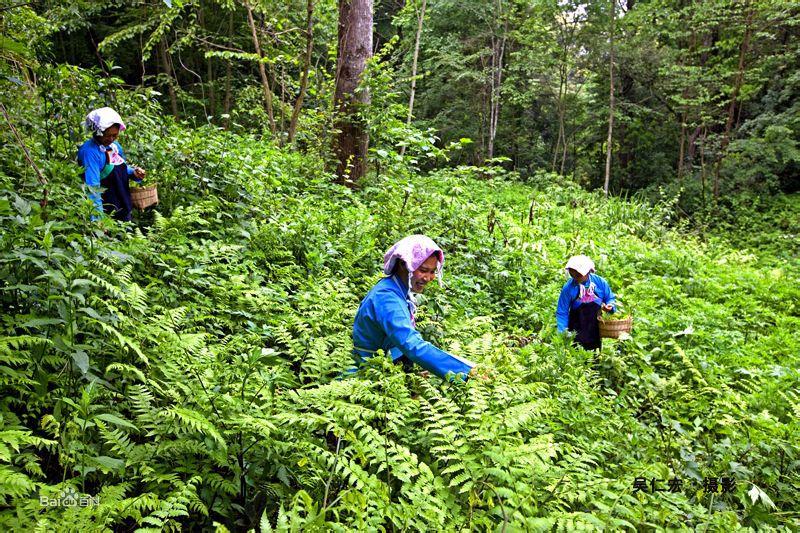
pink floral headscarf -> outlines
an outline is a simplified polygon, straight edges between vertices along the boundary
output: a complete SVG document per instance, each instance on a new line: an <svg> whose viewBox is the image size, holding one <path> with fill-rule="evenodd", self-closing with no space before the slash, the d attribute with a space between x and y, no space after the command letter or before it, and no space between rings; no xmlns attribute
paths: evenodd
<svg viewBox="0 0 800 533"><path fill-rule="evenodd" d="M402 239L389 248L384 257L384 272L387 276L392 274L398 259L404 261L410 274L418 269L430 256L435 254L438 260L437 269L437 277L440 278L443 266L444 258L443 250L430 238L424 235L411 235Z"/></svg>

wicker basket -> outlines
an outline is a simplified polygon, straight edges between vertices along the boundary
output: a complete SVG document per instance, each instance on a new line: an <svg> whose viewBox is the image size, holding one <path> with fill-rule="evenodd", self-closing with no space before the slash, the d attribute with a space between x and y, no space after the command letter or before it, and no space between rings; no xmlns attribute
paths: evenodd
<svg viewBox="0 0 800 533"><path fill-rule="evenodd" d="M130 189L132 205L139 210L143 210L149 206L157 204L159 200L158 199L157 187L154 184L153 186L139 187L135 187Z"/></svg>
<svg viewBox="0 0 800 533"><path fill-rule="evenodd" d="M603 338L619 338L622 333L630 333L632 329L633 320L632 316L622 319L617 320L611 319L604 319L602 316L598 315L598 319L600 335Z"/></svg>

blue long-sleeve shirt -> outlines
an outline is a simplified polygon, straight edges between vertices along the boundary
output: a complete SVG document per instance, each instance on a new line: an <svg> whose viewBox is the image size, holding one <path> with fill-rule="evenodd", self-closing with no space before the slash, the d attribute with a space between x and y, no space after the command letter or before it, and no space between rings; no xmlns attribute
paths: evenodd
<svg viewBox="0 0 800 533"><path fill-rule="evenodd" d="M92 139L88 139L79 149L77 155L78 162L84 169L84 179L86 184L89 188L89 196L95 204L97 210L101 215L103 212L102 200L100 191L101 173L107 162L106 157L106 147L98 143ZM114 141L119 154L125 161L125 156L120 144ZM134 174L135 168L126 164L128 177Z"/></svg>
<svg viewBox="0 0 800 533"><path fill-rule="evenodd" d="M369 292L359 306L353 326L354 357L358 360L365 360L373 356L379 348L396 360L404 355L413 362L440 377L444 377L450 372L468 374L475 363L471 361L455 356L437 348L423 339L412 323L410 310L406 297L406 289L397 276L382 278Z"/></svg>
<svg viewBox="0 0 800 533"><path fill-rule="evenodd" d="M558 331L562 332L568 328L569 314L570 310L577 308L584 303L593 302L599 305L606 304L612 305L612 312L616 310L615 301L615 296L606 280L600 276L590 272L589 277L585 283L581 284L572 279L568 280L564 285L562 289L557 303L556 316ZM585 301L581 301L580 297L581 291L580 287L582 284L584 288L584 295Z"/></svg>

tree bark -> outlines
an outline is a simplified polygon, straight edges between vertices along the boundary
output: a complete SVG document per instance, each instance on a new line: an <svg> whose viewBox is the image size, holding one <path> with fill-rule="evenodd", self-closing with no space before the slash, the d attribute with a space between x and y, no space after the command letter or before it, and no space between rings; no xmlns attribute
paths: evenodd
<svg viewBox="0 0 800 533"><path fill-rule="evenodd" d="M700 177L701 179L701 197L702 205L705 206L706 202L706 174L705 153L705 149L707 129L705 125L702 128L702 135L700 147L700 151L701 173Z"/></svg>
<svg viewBox="0 0 800 533"><path fill-rule="evenodd" d="M294 106L290 121L288 136L288 142L292 143L296 133L297 124L300 112L302 108L304 98L307 91L312 52L313 50L313 17L314 5L313 0L307 0L306 37L306 49L304 59L303 69L299 93Z"/></svg>
<svg viewBox="0 0 800 533"><path fill-rule="evenodd" d="M286 115L285 111L286 107L287 92L286 83L286 72L285 65L281 64L280 79L281 95L279 109L280 118L279 129L281 132L285 131L285 123ZM281 140L281 146L283 143L281 138Z"/></svg>
<svg viewBox="0 0 800 533"><path fill-rule="evenodd" d="M556 102L556 106L559 124L558 135L555 146L553 148L551 168L552 173L556 171L556 166L558 155L561 145L563 132L562 123L562 95L563 77L560 76L559 88ZM562 68L559 68L559 72L561 73Z"/></svg>
<svg viewBox="0 0 800 533"><path fill-rule="evenodd" d="M559 149L561 149L561 161L559 173L563 175L566 158L567 146L565 122L566 108L566 95L568 83L568 75L566 61L566 50L567 44L565 39L564 48L565 55L559 68L559 88L557 105L559 129L558 138L553 157L552 171L556 172L556 163Z"/></svg>
<svg viewBox="0 0 800 533"><path fill-rule="evenodd" d="M207 82L209 86L209 114L212 116L216 116L216 95L214 75L214 70L212 60L212 58L207 58Z"/></svg>
<svg viewBox="0 0 800 533"><path fill-rule="evenodd" d="M684 169L686 162L687 124L689 117L689 105L682 103L683 110L679 117L681 130L680 138L679 155L677 165L677 178L680 183L683 177ZM689 54L693 53L696 47L696 32L692 28L688 48ZM694 150L693 141L691 138L689 149L689 160L690 170L693 163ZM689 97L689 89L687 85L682 92L682 97L685 102ZM682 59L679 63L680 66L685 65Z"/></svg>
<svg viewBox="0 0 800 533"><path fill-rule="evenodd" d="M335 94L334 95L335 126L338 131L334 139L334 150L338 163L336 172L340 183L354 186L366 174L368 142L369 138L365 122L358 116L359 110L370 102L369 93L365 89L357 90L368 59L372 56L373 8L372 0L339 0L338 47Z"/></svg>
<svg viewBox="0 0 800 533"><path fill-rule="evenodd" d="M230 122L230 116L232 95L231 86L232 69L231 60L227 58L226 63L225 86L225 94L223 104L223 114L227 116L224 120L224 128L229 130ZM228 35L230 39L233 35L233 11L229 12L228 25Z"/></svg>
<svg viewBox="0 0 800 533"><path fill-rule="evenodd" d="M491 77L489 133L487 154L489 159L493 158L494 154L494 147L499 118L501 98L500 90L502 82L504 52L505 48L507 31L507 20L503 27L503 34L499 37L492 35L492 46ZM502 16L502 1L498 0L496 4L496 9L495 16Z"/></svg>
<svg viewBox="0 0 800 533"><path fill-rule="evenodd" d="M276 126L274 118L273 110L272 93L263 60L263 55L258 36L251 6L247 0L244 4L247 10L248 24L250 28L254 47L259 58L258 67L263 89L265 109L267 112L270 129L274 136L276 132Z"/></svg>
<svg viewBox="0 0 800 533"><path fill-rule="evenodd" d="M109 75L105 65L105 61L101 55L98 48L91 26L87 30L86 35L89 42L89 45L96 57L98 61L100 68L105 76Z"/></svg>
<svg viewBox="0 0 800 533"><path fill-rule="evenodd" d="M206 58L206 80L205 82L208 86L209 90L209 98L208 114L212 116L212 117L216 115L216 94L214 78L214 67L212 62L212 58ZM202 2L200 2L198 6L198 24L205 30L206 28L204 11Z"/></svg>
<svg viewBox="0 0 800 533"><path fill-rule="evenodd" d="M414 49L412 61L411 84L407 120L407 126L410 127L413 115L413 111L415 96L418 61L420 42L426 8L426 0L423 0L417 18L417 26ZM404 155L406 148L405 144L401 148L400 154Z"/></svg>
<svg viewBox="0 0 800 533"><path fill-rule="evenodd" d="M696 156L697 148L697 141L701 134L703 129L701 126L696 126L693 132L690 134L687 142L688 146L687 152L688 152L687 160L690 166L693 165Z"/></svg>
<svg viewBox="0 0 800 533"><path fill-rule="evenodd" d="M716 201L719 196L719 190L720 168L725 155L726 150L730 141L730 136L735 116L736 105L741 87L743 83L746 57L749 49L749 45L751 34L751 28L754 11L750 6L750 1L746 0L745 5L747 12L745 24L745 29L742 43L740 47L738 66L733 88L728 109L726 124L721 143L720 148L715 167L713 187L713 197Z"/></svg>
<svg viewBox="0 0 800 533"><path fill-rule="evenodd" d="M684 112L682 116L681 124L681 128L679 148L679 152L677 170L677 178L680 184L682 181L685 155L686 133L686 113Z"/></svg>
<svg viewBox="0 0 800 533"><path fill-rule="evenodd" d="M616 0L611 0L611 10L610 33L610 56L609 67L610 81L609 98L609 114L606 153L605 177L604 184L604 194L608 196L611 169L612 147L612 137L614 117L614 37L615 15Z"/></svg>
<svg viewBox="0 0 800 533"><path fill-rule="evenodd" d="M575 27L576 23L568 18L562 13L557 18L559 36L557 40L561 42L560 59L558 68L559 76L559 87L557 97L556 106L558 121L558 136L556 144L553 150L551 170L558 173L563 176L566 168L567 155L570 147L567 132L567 98L569 91L569 61L571 56L569 48L574 41ZM560 151L560 165L557 166Z"/></svg>
<svg viewBox="0 0 800 533"><path fill-rule="evenodd" d="M173 83L173 79L171 66L171 62L165 38L162 38L159 43L159 48L161 59L162 72L166 76L168 92L170 99L171 108L173 116L177 119L179 119L177 96Z"/></svg>

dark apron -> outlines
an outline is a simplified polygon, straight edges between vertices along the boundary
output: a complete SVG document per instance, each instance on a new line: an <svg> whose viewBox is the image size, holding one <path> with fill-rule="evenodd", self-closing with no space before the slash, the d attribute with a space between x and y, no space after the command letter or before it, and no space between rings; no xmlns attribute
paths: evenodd
<svg viewBox="0 0 800 533"><path fill-rule="evenodd" d="M115 219L122 221L130 221L132 217L132 206L129 185L129 178L126 164L115 165L110 174L101 180L101 186L105 189L102 193L102 201L105 212L113 215Z"/></svg>
<svg viewBox="0 0 800 533"><path fill-rule="evenodd" d="M594 302L582 304L576 308L570 310L568 321L568 330L577 332L574 342L581 345L585 350L599 350L601 347L601 340L597 316L601 309L600 305Z"/></svg>

